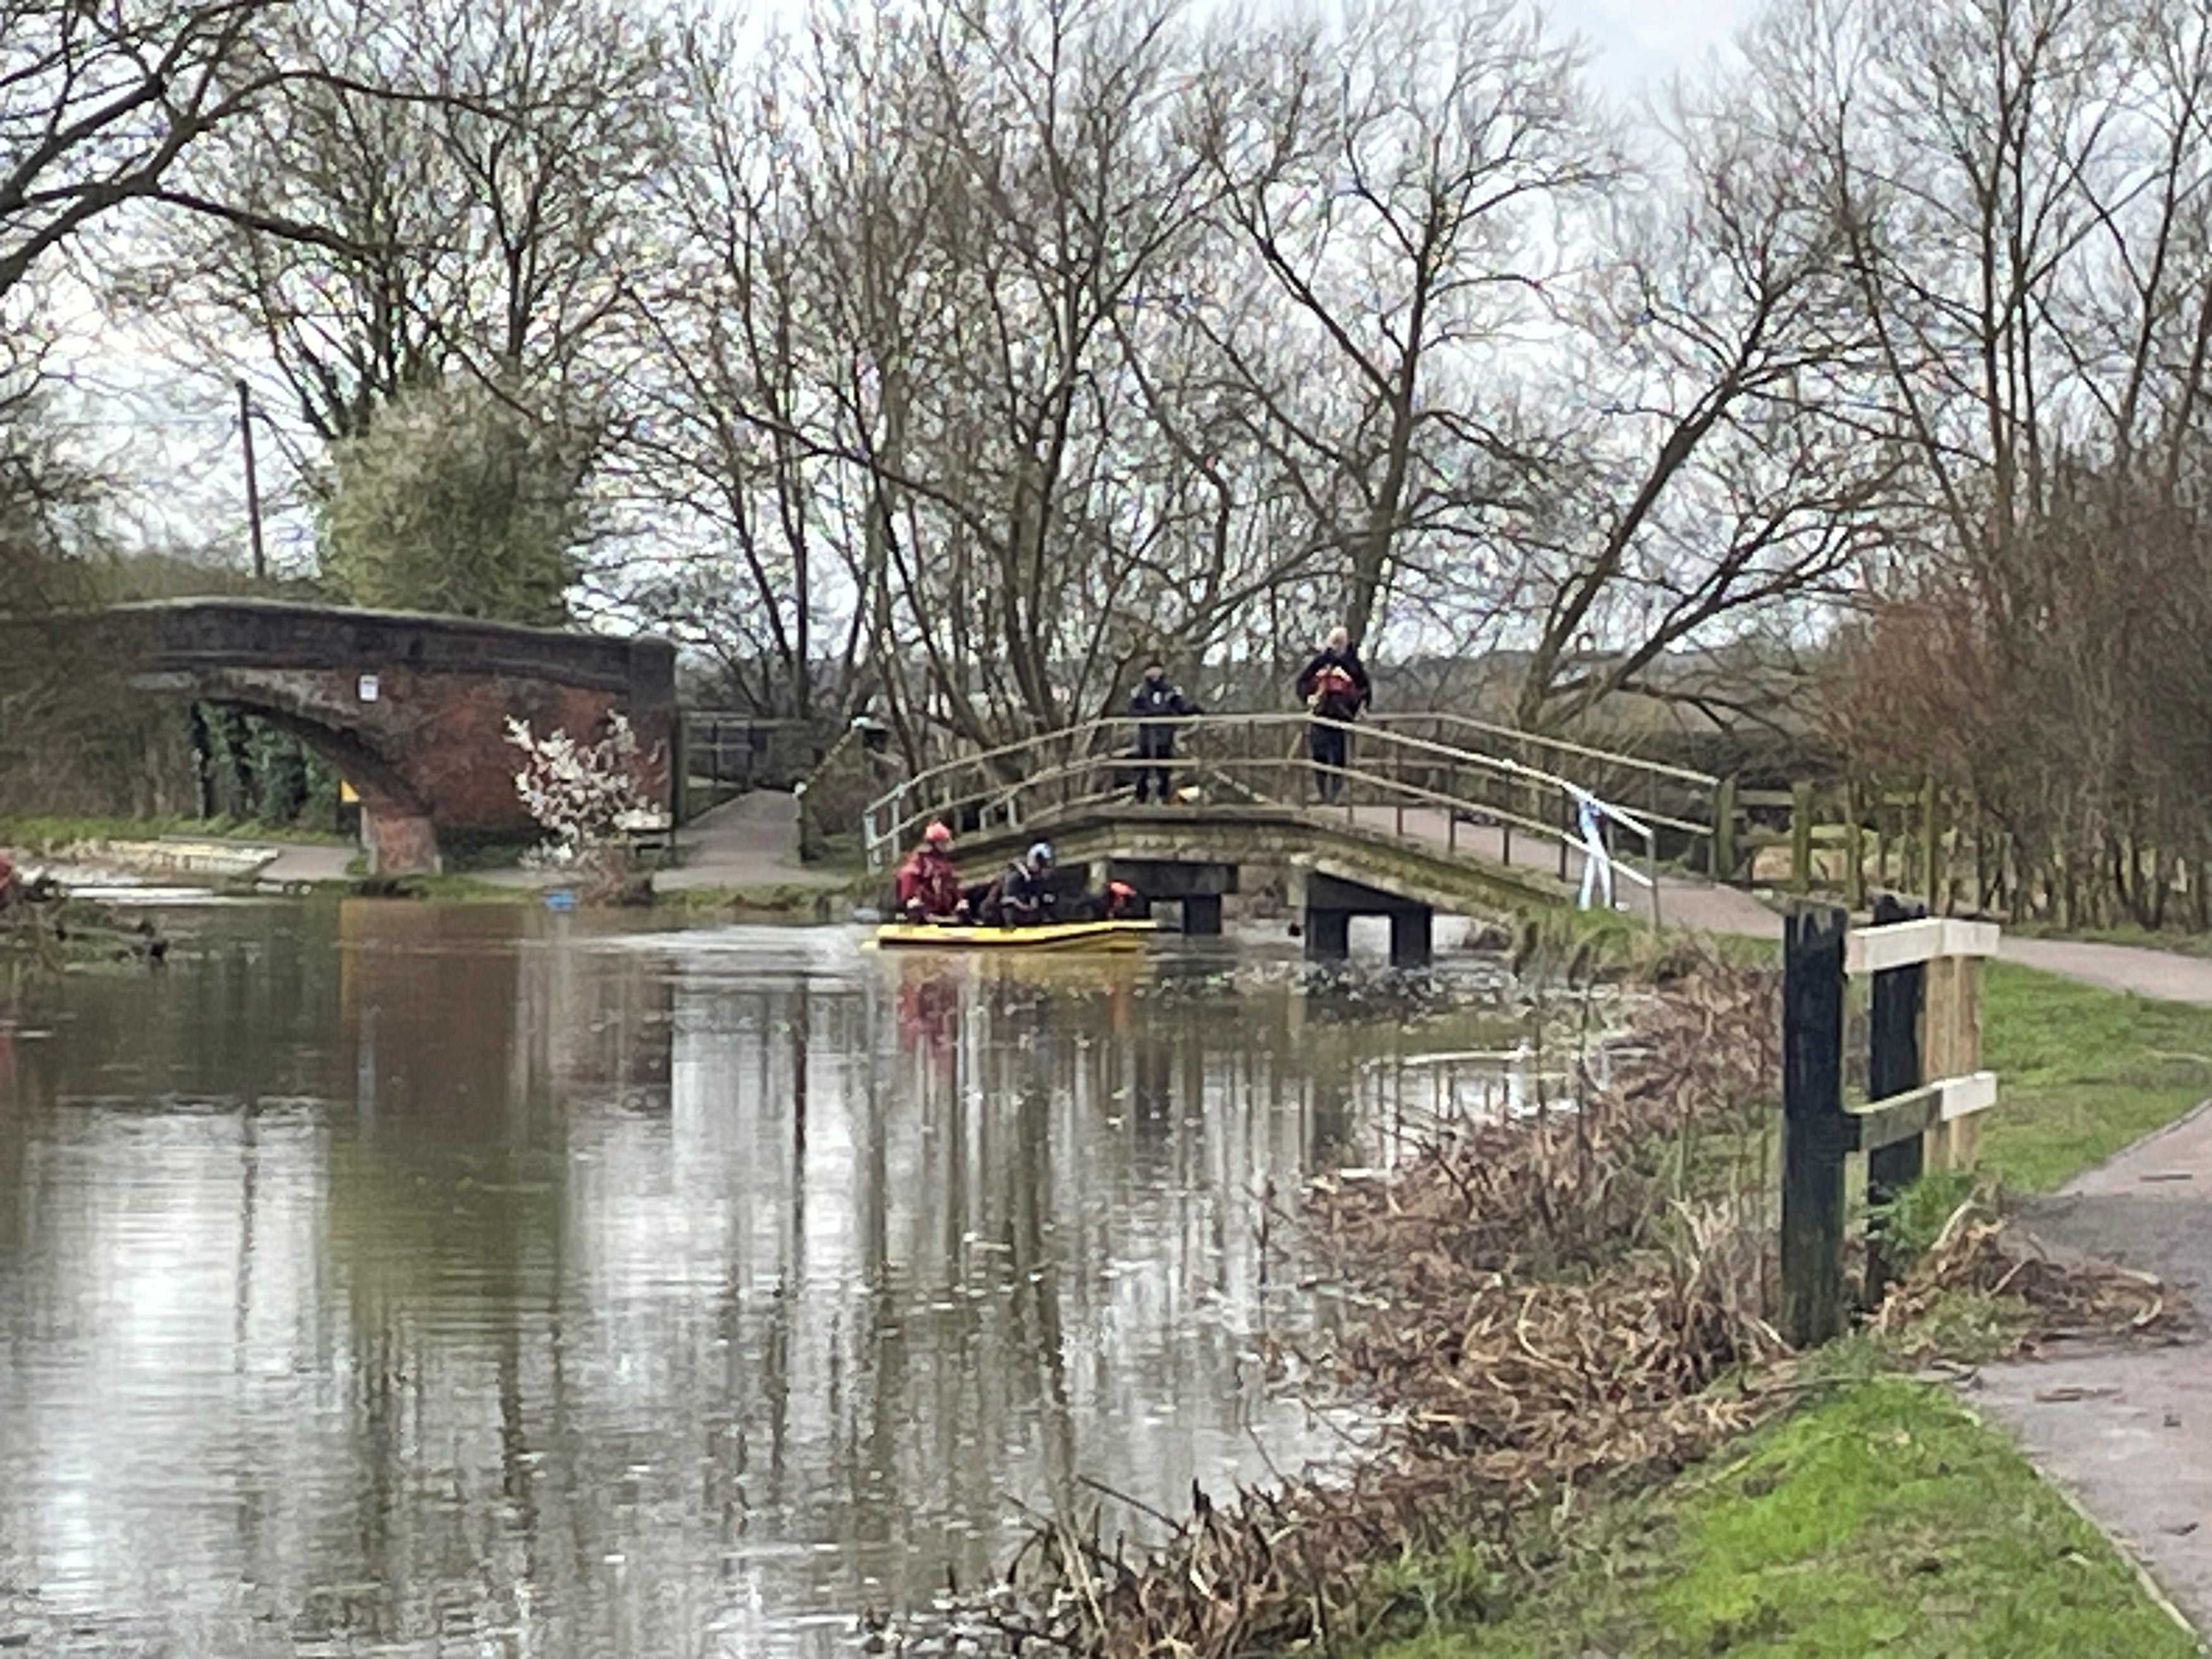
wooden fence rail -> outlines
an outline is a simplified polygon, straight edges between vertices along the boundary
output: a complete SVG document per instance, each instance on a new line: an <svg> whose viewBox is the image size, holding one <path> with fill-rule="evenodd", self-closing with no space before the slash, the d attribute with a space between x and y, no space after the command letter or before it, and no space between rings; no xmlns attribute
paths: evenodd
<svg viewBox="0 0 2212 1659"><path fill-rule="evenodd" d="M1785 1334L1798 1346L1820 1342L1842 1332L1847 1307L1844 1266L1848 1160L1864 1154L1869 1201L1889 1198L1929 1164L1960 1168L1971 1159L1972 1118L1996 1103L1996 1078L1979 1067L1978 963L1996 953L1999 931L1994 924L1925 917L1885 896L1876 906L1875 927L1850 931L1844 911L1823 907L1798 909L1786 921L1784 994L1784 1119L1780 1259ZM1847 1107L1843 1087L1846 982L1851 974L1871 977L1866 1103ZM1887 1272L1878 1229L1870 1241L1867 1291L1877 1296Z"/></svg>

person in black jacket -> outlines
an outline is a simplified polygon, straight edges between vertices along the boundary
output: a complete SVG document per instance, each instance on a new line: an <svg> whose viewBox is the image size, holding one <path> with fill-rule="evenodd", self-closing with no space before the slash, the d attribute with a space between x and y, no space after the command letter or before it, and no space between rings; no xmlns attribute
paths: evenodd
<svg viewBox="0 0 2212 1659"><path fill-rule="evenodd" d="M1165 763L1175 757L1176 729L1171 719L1198 714L1200 711L1167 678L1164 665L1155 659L1146 665L1128 701L1128 714L1144 722L1137 727L1135 802L1146 804L1156 781L1158 798L1164 804L1172 799L1171 769Z"/></svg>
<svg viewBox="0 0 2212 1659"><path fill-rule="evenodd" d="M1011 866L997 883L996 921L1002 927L1036 926L1053 920L1056 898L1053 885L1054 850L1048 842L1033 843L1022 860Z"/></svg>
<svg viewBox="0 0 2212 1659"><path fill-rule="evenodd" d="M1368 705L1372 696L1369 675L1351 641L1347 629L1340 626L1331 631L1326 644L1301 671L1295 684L1296 694L1316 718L1309 732L1310 752L1316 769L1317 791L1323 801L1340 798L1344 782L1342 769L1348 763L1348 726Z"/></svg>

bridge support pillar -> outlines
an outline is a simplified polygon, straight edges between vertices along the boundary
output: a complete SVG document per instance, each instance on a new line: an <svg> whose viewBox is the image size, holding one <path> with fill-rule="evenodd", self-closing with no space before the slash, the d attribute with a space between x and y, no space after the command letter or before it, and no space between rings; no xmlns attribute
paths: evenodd
<svg viewBox="0 0 2212 1659"><path fill-rule="evenodd" d="M1187 936L1219 936L1223 931L1223 902L1220 895L1192 894L1181 900L1182 931Z"/></svg>
<svg viewBox="0 0 2212 1659"><path fill-rule="evenodd" d="M369 875L394 876L438 872L441 864L433 823L427 815L363 805L362 833Z"/></svg>
<svg viewBox="0 0 2212 1659"><path fill-rule="evenodd" d="M1402 968L1429 966L1432 959L1432 909L1425 907L1398 910L1390 913L1390 960L1394 966Z"/></svg>
<svg viewBox="0 0 2212 1659"><path fill-rule="evenodd" d="M1316 961L1343 961L1348 959L1350 950L1349 927L1352 912L1346 909L1318 908L1310 904L1305 911L1304 933L1306 957Z"/></svg>

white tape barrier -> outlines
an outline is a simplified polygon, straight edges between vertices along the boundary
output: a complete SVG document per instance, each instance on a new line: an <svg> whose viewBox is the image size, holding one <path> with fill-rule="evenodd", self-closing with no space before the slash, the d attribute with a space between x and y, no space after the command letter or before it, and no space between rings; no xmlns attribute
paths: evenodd
<svg viewBox="0 0 2212 1659"><path fill-rule="evenodd" d="M1615 908L1613 878L1615 872L1649 890L1656 885L1654 879L1613 860L1604 842L1603 823L1607 817L1644 839L1648 848L1652 843L1651 830L1630 814L1574 786L1565 784L1565 788L1576 805L1579 836L1585 859L1577 908L1589 910L1594 896L1601 894L1604 908Z"/></svg>

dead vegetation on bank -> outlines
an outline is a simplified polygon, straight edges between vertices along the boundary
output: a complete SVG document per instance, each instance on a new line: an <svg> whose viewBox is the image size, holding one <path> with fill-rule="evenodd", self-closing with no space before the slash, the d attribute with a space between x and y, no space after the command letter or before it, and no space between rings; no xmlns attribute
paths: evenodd
<svg viewBox="0 0 2212 1659"><path fill-rule="evenodd" d="M1972 1358L1983 1360L2022 1356L2067 1340L2166 1334L2181 1311L2176 1295L2156 1276L2046 1245L2017 1221L1996 1213L1978 1196L1959 1206L1912 1274L1889 1292L1870 1322L1872 1329L1906 1358L1952 1358L1943 1352L1947 1310L1964 1301L1978 1311L1984 1335Z"/></svg>
<svg viewBox="0 0 2212 1659"><path fill-rule="evenodd" d="M1375 1570L1411 1554L1474 1539L1509 1578L1522 1542L1599 1482L1668 1474L1793 1399L1803 1386L1768 1315L1776 1279L1769 1170L1778 1073L1778 975L1706 957L1636 1016L1632 1045L1614 1048L1607 1076L1577 1059L1577 1109L1546 1109L1513 1121L1434 1123L1419 1152L1385 1178L1323 1181L1308 1193L1299 1221L1321 1278L1344 1289L1348 1311L1313 1363L1333 1387L1376 1409L1376 1440L1346 1468L1296 1475L1221 1504L1194 1490L1190 1512L1147 1551L1066 1516L1041 1527L1000 1585L908 1636L908 1650L1061 1654L1087 1659L1207 1659L1357 1643L1390 1612ZM1897 1289L1876 1326L1901 1331L1929 1300L1967 1290L2003 1302L2011 1330L2150 1325L2166 1316L2166 1304L2138 1276L2054 1263L1970 1205L1944 1231L1923 1271Z"/></svg>

